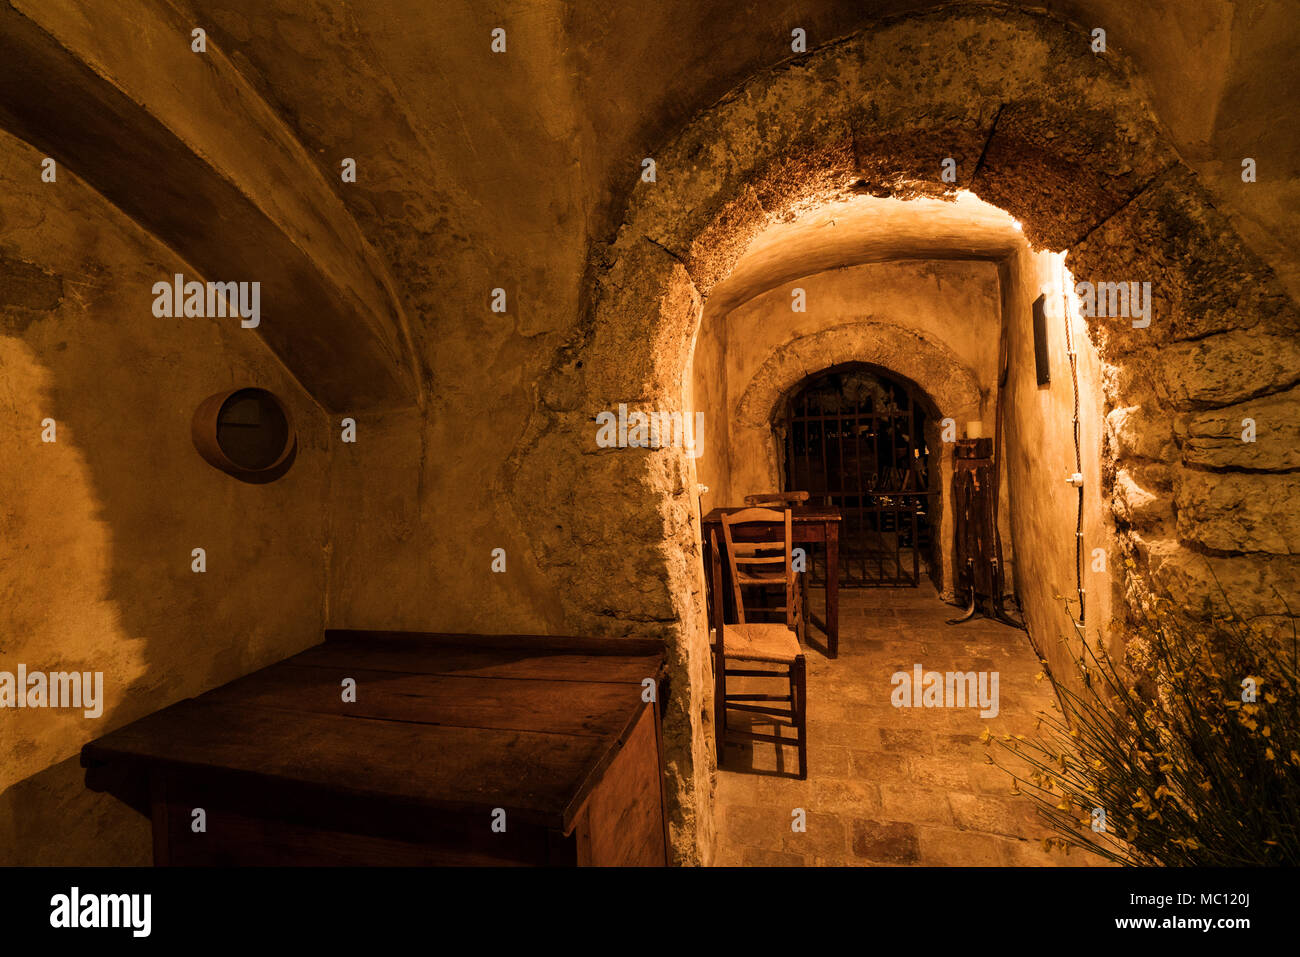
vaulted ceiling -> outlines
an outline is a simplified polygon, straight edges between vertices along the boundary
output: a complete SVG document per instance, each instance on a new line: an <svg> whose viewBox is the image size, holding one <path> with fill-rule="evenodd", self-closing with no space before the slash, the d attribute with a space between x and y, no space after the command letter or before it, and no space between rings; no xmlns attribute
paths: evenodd
<svg viewBox="0 0 1300 957"><path fill-rule="evenodd" d="M450 322L462 327L495 286L505 287L516 304L510 330L498 330L491 361L509 378L537 355L536 337L559 337L579 310L583 271L593 243L610 240L644 158L688 120L753 74L789 59L791 29L805 29L810 49L890 17L958 5L930 0L531 0L119 0L0 0L140 106L140 120L170 122L158 103L183 104L189 95L183 67L170 68L166 22L180 31L173 41L188 55L187 26L208 30L216 69L229 68L269 109L256 139L223 114L220 102L197 99L178 136L205 160L224 142L231 166L242 162L228 147L292 153L313 169L293 185L296 209L278 209L275 191L252 197L290 246L332 245L319 270L350 257L364 263L363 301L347 304L370 328L367 357L390 361L375 403L415 393L401 353L407 324L419 370L455 389L455 381L442 374L483 358L468 343L435 349ZM1300 266L1290 240L1300 229L1300 135L1289 114L1300 95L1300 20L1287 0L1050 0L1037 3L988 5L1040 11L1078 24L1082 38L1095 26L1106 30L1109 55L1129 67L1176 151L1195 170L1245 239L1300 299ZM1259 182L1242 191L1239 164L1247 155L1258 160ZM357 183L342 184L338 166L345 156L357 159ZM506 54L489 49L492 29L507 30ZM308 207L324 210L310 229L302 225ZM324 341L314 362L329 363ZM952 237L957 249L980 241ZM353 222L367 248L355 247Z"/></svg>
<svg viewBox="0 0 1300 957"><path fill-rule="evenodd" d="M908 200L860 196L813 209L786 222L775 223L754 238L728 277L712 289L708 302L709 314L719 316L765 291L795 279L839 267L899 259L958 259L1005 260L1026 243L1016 223L1007 213L964 191L951 201L923 198Z"/></svg>
<svg viewBox="0 0 1300 957"><path fill-rule="evenodd" d="M314 148L330 157L346 147L382 148L404 164L404 182L434 186L440 215L505 226L535 241L572 242L584 231L597 238L611 229L638 162L690 117L755 72L789 58L791 29L806 29L810 47L867 27L876 19L962 4L930 0L661 0L537 0L526 4L472 0L369 0L345 4L312 0L184 0L219 39ZM1004 4L1106 29L1109 50L1128 61L1175 148L1213 190L1236 199L1231 212L1247 240L1275 261L1290 258L1287 239L1300 224L1300 134L1289 113L1300 91L1300 19L1286 0L1051 0ZM1239 200L1240 160L1247 155L1259 160L1260 178L1249 205ZM508 56L491 54L488 33L497 26L507 29Z"/></svg>

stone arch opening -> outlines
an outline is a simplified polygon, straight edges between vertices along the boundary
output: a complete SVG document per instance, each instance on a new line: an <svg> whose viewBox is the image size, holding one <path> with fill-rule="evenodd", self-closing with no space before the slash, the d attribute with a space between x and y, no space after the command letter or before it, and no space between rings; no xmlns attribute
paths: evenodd
<svg viewBox="0 0 1300 957"><path fill-rule="evenodd" d="M1137 602L1150 588L1208 580L1200 568L1204 551L1238 578L1300 591L1293 556L1300 548L1293 517L1266 534L1268 504L1247 528L1230 514L1253 491L1266 504L1295 483L1294 473L1232 471L1225 491L1206 475L1236 467L1196 438L1211 425L1184 425L1186 413L1253 401L1296 385L1279 357L1295 356L1296 313L1271 274L1242 244L1187 168L1163 141L1149 111L1115 60L1091 54L1086 30L1049 16L959 8L893 19L748 80L656 151L658 182L636 184L616 237L593 254L583 317L539 390L536 413L513 458L508 490L515 507L544 518L534 549L539 566L554 577L572 626L604 633L655 635L668 643L673 692L664 709L673 839L680 861L699 861L710 841L711 680L699 550L694 459L680 448L596 449L592 417L623 402L647 409L680 409L703 302L762 227L812 206L863 193L901 198L948 196L960 185L1016 217L1033 246L1069 252L1071 271L1082 280L1152 283L1150 323L1139 328L1126 321L1089 321L1087 332L1105 363L1105 497L1113 503L1119 550L1133 561L1133 572L1102 584ZM638 586L615 594L602 585L613 572ZM594 496L618 502L617 516L589 506ZM1211 465L1188 469L1188 449L1207 454ZM945 158L956 160L957 185L941 178ZM1205 596L1193 611L1210 613L1214 600ZM1208 367L1214 385L1195 384Z"/></svg>
<svg viewBox="0 0 1300 957"><path fill-rule="evenodd" d="M782 478L782 451L773 426L783 424L785 406L806 381L827 370L854 364L876 368L909 384L931 407L927 440L932 455L935 486L933 522L938 539L937 585L947 598L952 578L952 526L950 513L944 506L951 489L952 445L940 440L941 422L946 418L963 423L982 418L986 402L974 374L945 344L917 331L877 319L865 319L794 339L771 352L730 409L732 461L750 463L750 472L732 483L729 493L734 500L743 488L779 490Z"/></svg>
<svg viewBox="0 0 1300 957"><path fill-rule="evenodd" d="M811 502L836 508L842 513L837 573L841 586L919 585L923 575L942 582L939 564L948 550L941 531L941 516L931 511L931 504L940 505L943 482L941 418L937 404L918 385L901 372L870 362L841 362L816 371L785 392L771 413L770 432L776 458L778 489L809 491ZM822 548L812 548L812 584L818 584L828 573Z"/></svg>

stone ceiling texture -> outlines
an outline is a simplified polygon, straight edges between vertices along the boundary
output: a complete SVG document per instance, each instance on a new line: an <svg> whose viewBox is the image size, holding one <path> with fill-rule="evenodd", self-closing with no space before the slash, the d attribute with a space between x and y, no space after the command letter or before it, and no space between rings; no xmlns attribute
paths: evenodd
<svg viewBox="0 0 1300 957"><path fill-rule="evenodd" d="M538 0L524 4L473 0L170 0L182 19L205 27L217 46L305 145L397 280L426 371L445 389L455 389L453 371L484 356L524 393L537 335L560 336L578 309L582 283L554 278L582 276L591 243L609 241L644 158L691 118L753 74L790 58L790 29L805 28L811 49L889 17L959 5L914 0L760 0L753 2ZM1300 92L1300 67L1291 53L1300 43L1300 22L1280 0L1150 0L1066 0L1041 4L1007 4L1106 29L1110 55L1126 60L1175 148L1199 175L1238 230L1297 297L1300 273L1287 239L1300 228L1300 154L1287 111ZM485 328L481 339L443 348L443 320L463 327L467 303L499 285L516 298L509 325ZM37 22L88 6L69 0L9 0ZM113 16L155 18L164 0L123 0ZM345 188L338 180L338 162L348 156L358 159L358 183ZM1244 155L1258 159L1260 182L1243 189L1239 162ZM507 29L508 55L489 52L490 30Z"/></svg>
<svg viewBox="0 0 1300 957"><path fill-rule="evenodd" d="M964 191L951 201L923 198L908 200L862 196L814 208L786 222L775 223L753 239L729 276L709 291L708 316L720 316L777 285L834 268L899 259L976 259L1002 261L1026 243L1012 216Z"/></svg>
<svg viewBox="0 0 1300 957"><path fill-rule="evenodd" d="M876 19L958 5L930 0L770 0L701 3L696 0L535 0L526 4L475 0L201 0L176 0L242 66L333 174L338 154L366 156L353 204L369 207L360 218L393 257L418 247L438 254L438 264L393 264L409 283L456 281L460 256L480 257L529 286L532 272L564 265L580 271L588 239L607 239L643 158L691 117L751 75L790 57L789 33L796 25L807 30L810 48L869 26ZM1277 0L1067 0L1001 5L1048 13L1087 28L1105 27L1111 54L1127 59L1173 145L1222 204L1243 236L1276 269L1296 297L1300 278L1286 239L1300 228L1300 153L1288 111L1300 93L1300 23L1291 4ZM1243 155L1259 160L1260 181L1243 193L1239 167ZM509 55L490 54L487 34L498 25L508 30ZM536 317L521 319L522 331L535 331Z"/></svg>

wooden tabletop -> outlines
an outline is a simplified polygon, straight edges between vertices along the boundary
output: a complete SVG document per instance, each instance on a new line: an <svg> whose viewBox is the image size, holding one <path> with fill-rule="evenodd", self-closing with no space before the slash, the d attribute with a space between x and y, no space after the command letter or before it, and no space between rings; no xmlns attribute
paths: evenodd
<svg viewBox="0 0 1300 957"><path fill-rule="evenodd" d="M837 522L842 520L842 514L839 509L828 506L792 506L790 510L792 522L798 523L823 522L832 521ZM779 511L776 506L740 506L736 507L717 507L710 511L703 519L703 524L721 524L722 515L736 512L753 508L774 508Z"/></svg>
<svg viewBox="0 0 1300 957"><path fill-rule="evenodd" d="M660 676L664 654L661 643L635 639L586 639L537 636L483 636L385 632L327 632L325 643L193 699L186 700L101 737L82 749L84 767L115 763L234 774L250 779L312 786L337 795L389 800L467 813L502 806L512 818L569 831L585 799L647 705L642 700L643 680ZM343 679L356 679L356 702L342 701Z"/></svg>

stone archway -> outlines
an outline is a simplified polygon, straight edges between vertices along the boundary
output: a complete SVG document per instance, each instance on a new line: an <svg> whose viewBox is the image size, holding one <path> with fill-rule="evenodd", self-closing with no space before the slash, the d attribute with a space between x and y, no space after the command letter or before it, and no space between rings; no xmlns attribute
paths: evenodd
<svg viewBox="0 0 1300 957"><path fill-rule="evenodd" d="M1243 471L1224 452L1193 441L1207 426L1196 410L1253 403L1294 386L1296 313L1269 270L1248 252L1189 171L1162 140L1155 121L1113 57L1092 54L1087 30L1054 19L980 7L896 18L754 77L694 120L656 153L657 183L637 183L615 239L592 254L584 311L539 389L536 411L501 481L516 511L529 517L537 566L554 580L572 628L598 633L654 635L667 641L673 690L665 711L674 843L679 861L699 861L710 840L711 688L694 497L694 462L679 449L598 449L593 416L622 402L647 409L681 409L684 375L705 298L761 229L781 216L855 192L909 198L966 188L1018 218L1031 244L1069 253L1078 280L1152 282L1154 306L1149 328L1098 320L1088 330L1111 371L1106 387L1113 432L1106 451L1120 546L1135 561L1126 581L1111 583L1136 602L1153 587L1200 582L1199 595L1211 596L1202 553L1250 591L1255 614L1278 612L1267 593L1275 586L1300 610L1300 528L1281 512L1297 481L1294 461ZM1270 418L1277 438L1300 422L1300 395L1277 396L1287 414ZM958 183L940 180L943 159L956 160ZM637 583L621 592L608 588L610 580ZM1278 535L1264 535L1276 508ZM1208 455L1190 468L1189 448ZM1235 518L1248 501L1252 521ZM1214 472L1232 472L1220 488Z"/></svg>
<svg viewBox="0 0 1300 957"><path fill-rule="evenodd" d="M926 396L939 415L961 423L982 419L984 399L975 376L948 347L916 331L880 320L864 320L840 325L789 341L773 351L764 361L729 411L732 454L737 459L764 463L769 489L780 488L779 456L772 428L774 415L793 389L817 372L848 362L864 362L905 377ZM941 577L946 598L952 582L952 517L943 506L951 492L953 445L937 441L937 435L927 437L939 454L935 465L942 482L937 512Z"/></svg>

